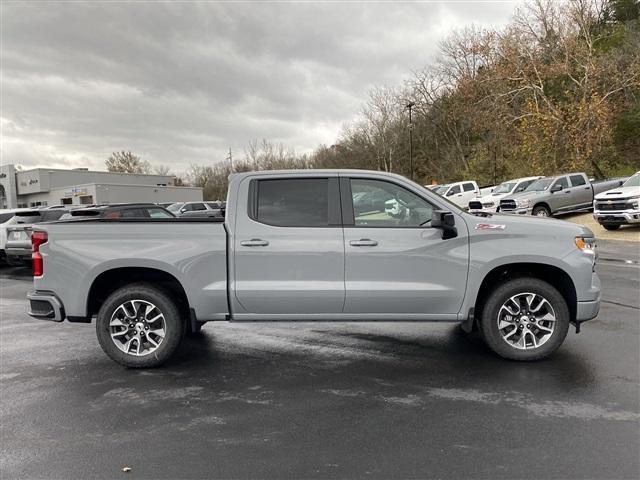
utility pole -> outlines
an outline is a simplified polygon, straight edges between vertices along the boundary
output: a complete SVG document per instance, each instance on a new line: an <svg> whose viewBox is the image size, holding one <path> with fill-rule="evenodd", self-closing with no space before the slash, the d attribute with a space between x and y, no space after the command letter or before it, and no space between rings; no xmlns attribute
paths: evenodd
<svg viewBox="0 0 640 480"><path fill-rule="evenodd" d="M412 132L413 128L412 119L412 109L415 105L415 102L409 102L405 107L409 112L409 161L410 175L410 179L413 180L414 174L413 168L412 149Z"/></svg>
<svg viewBox="0 0 640 480"><path fill-rule="evenodd" d="M227 158L225 159L229 161L230 166L232 173L234 170L233 161L232 152L231 148L229 148L229 153Z"/></svg>

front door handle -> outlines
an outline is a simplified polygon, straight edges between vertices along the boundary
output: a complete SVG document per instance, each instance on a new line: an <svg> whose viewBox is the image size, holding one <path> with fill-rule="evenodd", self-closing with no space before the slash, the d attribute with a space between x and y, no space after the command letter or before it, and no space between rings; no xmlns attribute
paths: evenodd
<svg viewBox="0 0 640 480"><path fill-rule="evenodd" d="M351 246L358 246L356 247L365 246L377 246L378 242L374 240L368 239L361 239L359 240L353 240L349 242Z"/></svg>
<svg viewBox="0 0 640 480"><path fill-rule="evenodd" d="M268 246L269 242L265 240L259 239L253 239L249 240L244 240L239 243L243 246L249 247L264 246Z"/></svg>

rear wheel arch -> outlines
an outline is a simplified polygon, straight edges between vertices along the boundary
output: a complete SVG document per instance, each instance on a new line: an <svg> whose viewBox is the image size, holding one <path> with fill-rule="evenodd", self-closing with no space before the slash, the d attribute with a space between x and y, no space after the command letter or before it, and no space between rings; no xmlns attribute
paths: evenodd
<svg viewBox="0 0 640 480"><path fill-rule="evenodd" d="M575 321L577 310L577 295L575 285L569 274L561 268L549 264L533 263L511 263L496 267L485 275L478 291L474 307L475 316L474 321L474 328L476 328L486 302L491 292L504 283L510 280L525 277L536 278L546 282L558 290L565 300L569 309L570 321Z"/></svg>
<svg viewBox="0 0 640 480"><path fill-rule="evenodd" d="M189 301L186 293L180 281L173 275L163 270L147 267L122 267L104 271L97 276L92 283L87 296L87 319L97 314L102 304L112 293L125 285L145 283L160 289L175 301L184 319L188 320L190 316Z"/></svg>

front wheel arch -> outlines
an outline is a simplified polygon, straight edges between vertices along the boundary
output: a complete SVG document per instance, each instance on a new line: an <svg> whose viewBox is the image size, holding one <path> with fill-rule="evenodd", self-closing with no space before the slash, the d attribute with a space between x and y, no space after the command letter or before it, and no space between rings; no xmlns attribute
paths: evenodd
<svg viewBox="0 0 640 480"><path fill-rule="evenodd" d="M538 202L540 203L535 204L532 209L532 215L536 215L535 214L536 209L540 209L544 208L546 211L548 215L546 216L551 217L553 216L553 212L548 204L543 202Z"/></svg>
<svg viewBox="0 0 640 480"><path fill-rule="evenodd" d="M509 280L522 277L527 277L536 278L548 282L562 294L568 306L570 315L570 321L575 322L577 311L577 294L575 285L569 274L560 268L552 265L537 263L511 263L496 267L486 274L483 279L477 294L474 306L474 329L477 328L478 319L482 312L486 301L491 292L499 285Z"/></svg>

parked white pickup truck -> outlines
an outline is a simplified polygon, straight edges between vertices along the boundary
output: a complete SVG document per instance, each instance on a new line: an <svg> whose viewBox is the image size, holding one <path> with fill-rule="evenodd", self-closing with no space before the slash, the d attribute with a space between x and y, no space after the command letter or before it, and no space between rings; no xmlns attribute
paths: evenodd
<svg viewBox="0 0 640 480"><path fill-rule="evenodd" d="M519 360L541 359L553 353L564 340L571 323L577 326L599 314L600 282L594 268L596 258L593 233L587 228L563 221L517 216L480 217L466 213L440 196L400 176L388 173L351 170L304 170L237 173L230 177L226 218L101 218L34 225L32 237L34 288L28 295L32 317L55 321L90 322L95 318L99 343L110 358L129 367L159 366L173 354L186 332L196 332L206 321L459 321L465 330L480 329L484 340L499 356Z"/></svg>
<svg viewBox="0 0 640 480"><path fill-rule="evenodd" d="M627 180L621 187L606 191L595 196L594 203L594 217L606 230L615 230L624 224L633 224L640 223L640 170Z"/></svg>
<svg viewBox="0 0 640 480"><path fill-rule="evenodd" d="M469 201L475 197L481 195L480 189L475 181L462 181L443 185L434 190L438 194L446 198L460 207L467 210Z"/></svg>

